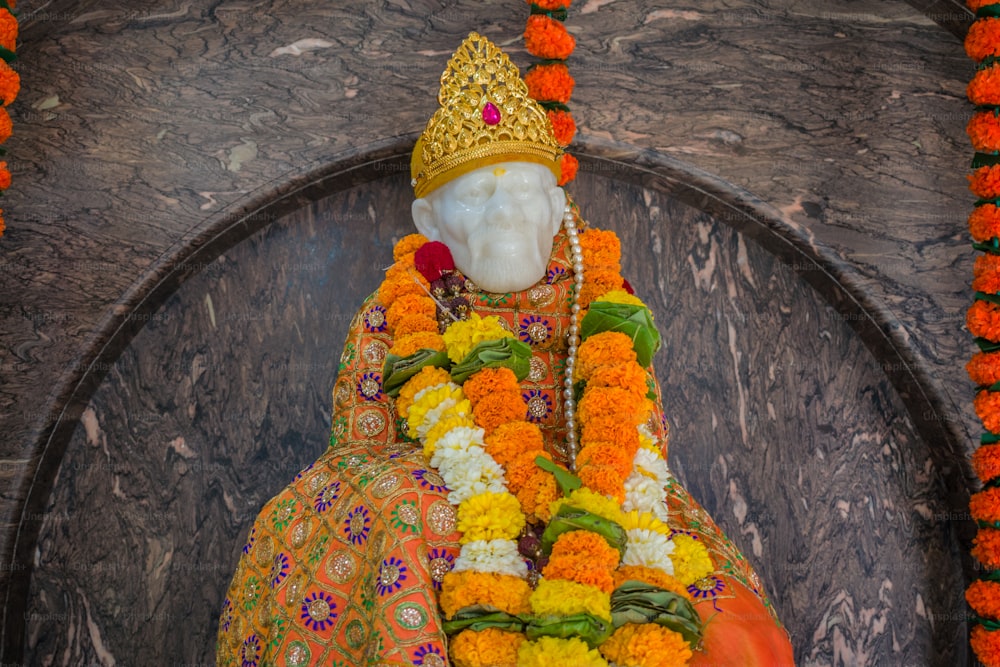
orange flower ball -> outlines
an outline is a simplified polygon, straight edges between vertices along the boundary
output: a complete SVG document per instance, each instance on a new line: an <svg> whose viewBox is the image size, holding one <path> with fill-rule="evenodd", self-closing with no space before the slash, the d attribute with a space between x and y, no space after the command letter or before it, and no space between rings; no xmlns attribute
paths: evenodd
<svg viewBox="0 0 1000 667"><path fill-rule="evenodd" d="M553 133L557 142L564 147L570 144L577 130L575 121L569 112L554 109L546 111L552 127Z"/></svg>
<svg viewBox="0 0 1000 667"><path fill-rule="evenodd" d="M966 590L965 597L970 606L980 616L992 619L1000 619L1000 583L990 581L980 580L972 583Z"/></svg>
<svg viewBox="0 0 1000 667"><path fill-rule="evenodd" d="M469 377L463 385L463 391L474 407L483 398L492 394L503 393L516 393L520 396L520 390L516 376L512 370L505 367L499 368L486 368Z"/></svg>
<svg viewBox="0 0 1000 667"><path fill-rule="evenodd" d="M5 142L12 134L12 122L8 113L5 108L0 108L0 143Z"/></svg>
<svg viewBox="0 0 1000 667"><path fill-rule="evenodd" d="M578 172L579 163L575 157L568 153L564 153L560 159L560 177L557 185L562 186L570 182L575 179Z"/></svg>
<svg viewBox="0 0 1000 667"><path fill-rule="evenodd" d="M975 411L981 420L985 428L992 433L996 434L1000 434L1000 392L994 392L983 390L978 392L974 400Z"/></svg>
<svg viewBox="0 0 1000 667"><path fill-rule="evenodd" d="M993 111L974 113L967 126L966 130L972 144L976 151L989 152L1000 150L1000 120Z"/></svg>
<svg viewBox="0 0 1000 667"><path fill-rule="evenodd" d="M546 11L555 11L553 10L568 8L572 1L573 0L527 0L529 5L534 4Z"/></svg>
<svg viewBox="0 0 1000 667"><path fill-rule="evenodd" d="M1000 19L987 17L974 21L967 33L964 43L966 53L972 59L979 62L990 56L1000 55Z"/></svg>
<svg viewBox="0 0 1000 667"><path fill-rule="evenodd" d="M995 237L1000 236L1000 210L994 204L990 203L975 207L969 216L968 221L970 233L973 238L976 242L985 242Z"/></svg>
<svg viewBox="0 0 1000 667"><path fill-rule="evenodd" d="M540 65L533 68L525 75L524 80L529 90L529 95L539 101L551 101L565 104L569 102L575 83L566 65L559 63L544 65Z"/></svg>
<svg viewBox="0 0 1000 667"><path fill-rule="evenodd" d="M401 294L389 307L386 313L386 318L389 328L394 331L398 323L402 321L404 317L417 315L432 318L436 317L436 306L434 301L428 297L415 294Z"/></svg>
<svg viewBox="0 0 1000 667"><path fill-rule="evenodd" d="M578 475L583 485L595 492L621 503L625 501L624 479L612 469L604 466L586 466L579 471Z"/></svg>
<svg viewBox="0 0 1000 667"><path fill-rule="evenodd" d="M980 528L974 540L974 547L971 552L973 556L989 569L1000 569L1000 530L989 528Z"/></svg>
<svg viewBox="0 0 1000 667"><path fill-rule="evenodd" d="M966 323L969 330L973 336L985 338L991 341L1000 341L1000 307L987 301L976 300L967 312Z"/></svg>
<svg viewBox="0 0 1000 667"><path fill-rule="evenodd" d="M1000 257L990 254L983 254L976 259L973 271L974 277L972 284L973 290L989 293L995 293L1000 291Z"/></svg>
<svg viewBox="0 0 1000 667"><path fill-rule="evenodd" d="M596 533L588 530L575 530L564 533L558 537L552 548L551 558L578 557L610 571L618 566L620 559L620 554L618 550L610 545L603 537Z"/></svg>
<svg viewBox="0 0 1000 667"><path fill-rule="evenodd" d="M1000 67L991 66L976 72L967 87L967 97L973 104L981 106L994 106L1000 104Z"/></svg>
<svg viewBox="0 0 1000 667"><path fill-rule="evenodd" d="M512 395L505 392L483 396L473 408L473 417L476 424L482 428L487 435L491 433L502 424L507 422L525 419L527 414L527 406L519 394Z"/></svg>
<svg viewBox="0 0 1000 667"><path fill-rule="evenodd" d="M972 464L975 471L980 480L984 483L988 482L1000 476L1000 448L995 445L983 445L976 450L972 457Z"/></svg>
<svg viewBox="0 0 1000 667"><path fill-rule="evenodd" d="M0 60L0 103L5 107L12 103L16 98L20 89L20 79L18 73L11 68L5 61Z"/></svg>
<svg viewBox="0 0 1000 667"><path fill-rule="evenodd" d="M974 355L966 365L966 369L971 380L977 385L983 387L993 385L1000 380L1000 352L979 352Z"/></svg>
<svg viewBox="0 0 1000 667"><path fill-rule="evenodd" d="M544 450L544 441L542 433L536 424L522 420L500 424L485 440L486 450L495 461L502 466L506 467L516 460L522 455L529 452L536 456Z"/></svg>
<svg viewBox="0 0 1000 667"><path fill-rule="evenodd" d="M579 239L588 267L620 271L621 249L620 240L613 232L595 229L589 229L584 233L580 234Z"/></svg>
<svg viewBox="0 0 1000 667"><path fill-rule="evenodd" d="M487 628L481 631L464 630L450 641L449 652L453 657L455 667L517 667L517 652L526 637L522 633L505 631L495 628Z"/></svg>
<svg viewBox="0 0 1000 667"><path fill-rule="evenodd" d="M967 176L970 190L979 197L985 199L994 199L1000 196L1000 165L993 165L978 168L971 175Z"/></svg>
<svg viewBox="0 0 1000 667"><path fill-rule="evenodd" d="M5 190L10 187L11 183L11 175L7 167L7 162L0 162L0 190Z"/></svg>
<svg viewBox="0 0 1000 667"><path fill-rule="evenodd" d="M12 52L16 50L16 43L18 35L18 21L8 10L0 10L0 46Z"/></svg>
<svg viewBox="0 0 1000 667"><path fill-rule="evenodd" d="M991 523L996 521L1000 521L1000 489L996 488L989 488L972 495L969 502L970 512L974 520L987 522Z"/></svg>
<svg viewBox="0 0 1000 667"><path fill-rule="evenodd" d="M977 623L971 631L970 644L974 652L980 661L986 665L1000 665L1000 631L992 631L988 630L983 626Z"/></svg>
<svg viewBox="0 0 1000 667"><path fill-rule="evenodd" d="M607 442L597 442L588 444L579 451L577 462L579 466L595 465L606 466L612 469L625 479L632 473L633 461L624 450L613 443Z"/></svg>
<svg viewBox="0 0 1000 667"><path fill-rule="evenodd" d="M522 511L528 519L537 519L546 523L551 517L550 504L562 495L559 490L553 475L537 467L536 470L526 484L514 493L521 505Z"/></svg>
<svg viewBox="0 0 1000 667"><path fill-rule="evenodd" d="M609 331L590 336L579 346L576 365L576 378L588 381L595 371L600 367L607 365L615 365L625 363L635 363L637 358L631 338L627 335L620 332Z"/></svg>
<svg viewBox="0 0 1000 667"><path fill-rule="evenodd" d="M575 48L576 43L574 38L567 31L562 23L547 16L538 14L529 16L524 34L525 45L529 53L543 59L550 60L564 60L569 57Z"/></svg>

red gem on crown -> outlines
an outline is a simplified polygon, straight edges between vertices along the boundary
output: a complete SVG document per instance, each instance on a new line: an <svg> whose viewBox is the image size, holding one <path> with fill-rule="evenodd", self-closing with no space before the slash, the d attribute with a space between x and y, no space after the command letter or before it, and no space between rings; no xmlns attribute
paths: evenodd
<svg viewBox="0 0 1000 667"><path fill-rule="evenodd" d="M491 102L487 102L482 111L482 118L485 123L490 126L498 124L502 118L499 109Z"/></svg>

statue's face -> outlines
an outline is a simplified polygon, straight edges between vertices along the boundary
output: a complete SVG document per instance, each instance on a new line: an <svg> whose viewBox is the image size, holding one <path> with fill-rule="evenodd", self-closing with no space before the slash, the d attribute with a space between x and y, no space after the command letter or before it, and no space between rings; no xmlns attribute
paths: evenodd
<svg viewBox="0 0 1000 667"><path fill-rule="evenodd" d="M507 292L524 290L538 282L545 274L555 235L561 222L566 194L557 186L554 175L544 166L527 162L508 162L481 168L454 179L413 204L413 217L418 230L430 240L443 242L450 249L457 268L486 292Z"/></svg>

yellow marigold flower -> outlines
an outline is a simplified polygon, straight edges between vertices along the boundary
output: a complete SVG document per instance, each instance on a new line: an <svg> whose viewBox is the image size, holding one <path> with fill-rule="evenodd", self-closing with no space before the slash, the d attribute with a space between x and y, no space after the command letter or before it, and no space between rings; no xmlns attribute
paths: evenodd
<svg viewBox="0 0 1000 667"><path fill-rule="evenodd" d="M597 649L590 649L584 641L574 638L566 639L544 636L535 641L522 643L517 654L519 667L608 667L608 663L603 659Z"/></svg>
<svg viewBox="0 0 1000 667"><path fill-rule="evenodd" d="M445 401L452 399L456 402L462 400L463 395L460 387L451 383L441 386L429 388L426 392L409 407L407 417L410 437L416 437L418 430L423 423L428 413Z"/></svg>
<svg viewBox="0 0 1000 667"><path fill-rule="evenodd" d="M449 357L455 363L460 363L476 345L482 342L508 337L513 337L513 334L502 327L498 316L490 316L483 318L474 312L468 319L452 323L443 334Z"/></svg>
<svg viewBox="0 0 1000 667"><path fill-rule="evenodd" d="M530 614L529 597L531 590L529 584L524 580L515 576L466 570L459 572L448 572L442 582L442 590L439 596L439 603L446 619L450 619L461 609L475 605L485 605L513 615Z"/></svg>
<svg viewBox="0 0 1000 667"><path fill-rule="evenodd" d="M617 664L641 667L679 667L687 664L693 655L689 645L682 635L665 627L650 623L638 624L627 623L616 630L614 634L600 646L600 652L609 660Z"/></svg>
<svg viewBox="0 0 1000 667"><path fill-rule="evenodd" d="M613 290L604 294L598 299L595 301L600 301L646 307L646 305L637 297L624 290Z"/></svg>
<svg viewBox="0 0 1000 667"><path fill-rule="evenodd" d="M397 412L406 419L408 410L411 405L416 394L428 387L445 384L450 381L450 375L448 371L436 367L426 366L406 382L400 390L396 402Z"/></svg>
<svg viewBox="0 0 1000 667"><path fill-rule="evenodd" d="M460 503L457 512L457 529L463 533L460 543L465 544L477 540L516 539L526 523L517 498L509 493L497 493L487 492L470 497Z"/></svg>
<svg viewBox="0 0 1000 667"><path fill-rule="evenodd" d="M531 612L539 616L567 616L583 613L611 621L610 595L594 587L567 580L555 579L542 579L530 597Z"/></svg>
<svg viewBox="0 0 1000 667"><path fill-rule="evenodd" d="M550 507L551 514L556 514L561 506L565 504L588 511L615 523L621 523L623 513L617 502L592 491L584 487L575 490L569 495L553 502Z"/></svg>
<svg viewBox="0 0 1000 667"><path fill-rule="evenodd" d="M669 556L674 566L674 577L686 586L713 573L715 569L706 547L699 541L690 536L683 534L676 534L672 540L676 546Z"/></svg>
<svg viewBox="0 0 1000 667"><path fill-rule="evenodd" d="M634 529L642 529L654 531L668 537L672 534L672 529L649 512L642 512L638 510L633 510L623 514L621 525L626 531Z"/></svg>

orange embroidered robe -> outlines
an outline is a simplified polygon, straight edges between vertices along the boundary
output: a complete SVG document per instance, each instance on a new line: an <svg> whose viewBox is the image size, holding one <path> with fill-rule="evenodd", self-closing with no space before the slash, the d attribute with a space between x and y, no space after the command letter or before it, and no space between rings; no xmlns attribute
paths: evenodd
<svg viewBox="0 0 1000 667"><path fill-rule="evenodd" d="M448 664L446 643L435 594L459 553L455 508L447 502L443 479L426 464L419 443L406 439L392 400L382 392L382 364L392 341L385 324L385 309L373 295L362 306L351 325L334 391L331 447L262 508L251 530L222 609L216 650L219 667L409 665L440 667ZM751 566L679 483L672 482L663 490L672 529L698 537L708 548L716 571L688 588L706 625L702 650L696 651L691 664L736 665L793 665L791 646ZM545 276L534 288L516 294L474 294L471 305L481 316L496 315L533 350L530 375L521 383L526 415L541 427L551 454L553 443L562 442L561 391L571 299L572 272L561 233ZM651 422L666 451L666 428L657 387L656 416Z"/></svg>

